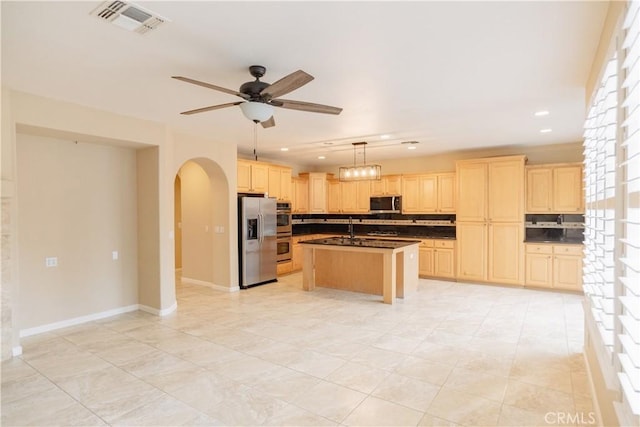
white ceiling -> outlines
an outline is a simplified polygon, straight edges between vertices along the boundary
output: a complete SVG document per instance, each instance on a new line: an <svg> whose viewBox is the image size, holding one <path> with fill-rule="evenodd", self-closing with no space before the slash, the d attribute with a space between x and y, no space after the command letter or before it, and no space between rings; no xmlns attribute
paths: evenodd
<svg viewBox="0 0 640 427"><path fill-rule="evenodd" d="M285 98L343 107L340 116L275 109L275 128L258 128L258 156L299 164L351 164L353 157L352 142L368 141L367 162L439 152L506 145L528 145L574 142L581 139L585 104L585 86L609 3L594 1L494 2L183 2L137 2L172 21L144 35L129 32L89 15L101 2L2 2L2 83L6 87L163 123L194 134L206 135L217 143L236 143L240 153L249 154L253 147L253 124L235 107L182 117L180 111L241 100L234 96L171 79L171 75L182 75L235 90L244 82L252 80L247 66L256 64L268 67L263 81L271 83L300 68L316 78ZM409 151L400 141L418 140L417 150ZM547 117L534 117L535 110L550 110ZM551 133L539 133L542 128L552 128Z"/></svg>

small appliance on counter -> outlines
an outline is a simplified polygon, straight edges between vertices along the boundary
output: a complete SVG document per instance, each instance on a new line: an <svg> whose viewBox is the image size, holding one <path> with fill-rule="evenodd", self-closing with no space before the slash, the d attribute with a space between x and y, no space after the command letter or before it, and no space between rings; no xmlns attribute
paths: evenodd
<svg viewBox="0 0 640 427"><path fill-rule="evenodd" d="M240 288L245 289L252 286L273 282L277 280L277 235L276 198L254 197L238 197L238 234L239 264L239 280Z"/></svg>

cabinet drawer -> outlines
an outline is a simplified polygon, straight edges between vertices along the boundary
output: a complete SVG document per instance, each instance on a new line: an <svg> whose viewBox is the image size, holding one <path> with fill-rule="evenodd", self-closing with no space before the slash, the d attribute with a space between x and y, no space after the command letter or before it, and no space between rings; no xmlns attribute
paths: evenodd
<svg viewBox="0 0 640 427"><path fill-rule="evenodd" d="M553 248L553 253L556 254L579 255L583 255L583 246L581 245L554 245Z"/></svg>
<svg viewBox="0 0 640 427"><path fill-rule="evenodd" d="M434 240L434 246L437 248L454 248L454 241L450 240Z"/></svg>
<svg viewBox="0 0 640 427"><path fill-rule="evenodd" d="M420 246L423 247L434 247L434 240L432 239L422 239L421 242Z"/></svg>
<svg viewBox="0 0 640 427"><path fill-rule="evenodd" d="M553 246L551 245L525 244L526 250L526 252L529 253L552 254L553 252Z"/></svg>

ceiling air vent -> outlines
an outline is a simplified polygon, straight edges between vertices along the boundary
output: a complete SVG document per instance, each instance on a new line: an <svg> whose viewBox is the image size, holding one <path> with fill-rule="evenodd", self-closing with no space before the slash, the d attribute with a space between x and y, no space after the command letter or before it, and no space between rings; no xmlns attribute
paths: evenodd
<svg viewBox="0 0 640 427"><path fill-rule="evenodd" d="M91 14L106 21L132 32L143 34L151 30L155 29L164 22L169 22L169 20L157 14L132 3L117 0L115 1L106 1L93 11Z"/></svg>

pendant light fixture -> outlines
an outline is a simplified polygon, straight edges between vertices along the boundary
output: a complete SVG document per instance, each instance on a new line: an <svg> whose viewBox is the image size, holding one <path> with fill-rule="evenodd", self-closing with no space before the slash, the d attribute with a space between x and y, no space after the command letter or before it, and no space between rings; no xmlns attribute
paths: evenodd
<svg viewBox="0 0 640 427"><path fill-rule="evenodd" d="M367 142L357 142L352 144L354 148L354 162L353 166L343 167L339 167L339 180L342 181L381 180L381 166L376 164L366 165L366 148ZM363 153L363 164L358 167L356 160L356 152L358 147L362 147Z"/></svg>

